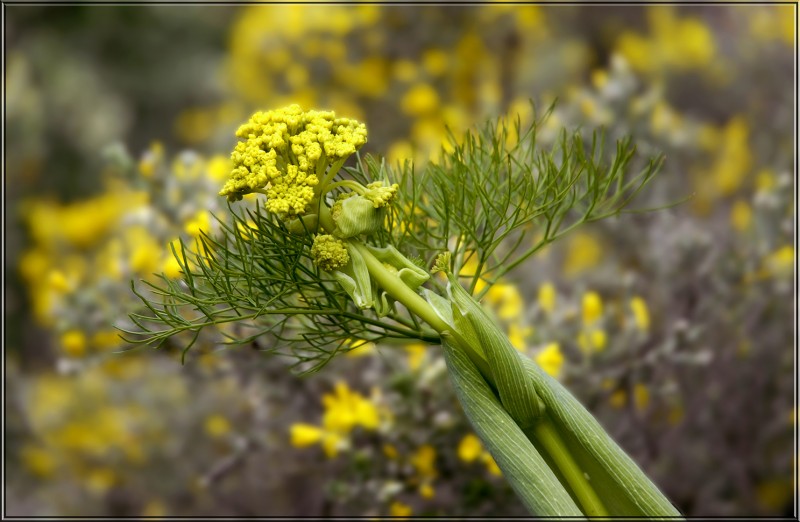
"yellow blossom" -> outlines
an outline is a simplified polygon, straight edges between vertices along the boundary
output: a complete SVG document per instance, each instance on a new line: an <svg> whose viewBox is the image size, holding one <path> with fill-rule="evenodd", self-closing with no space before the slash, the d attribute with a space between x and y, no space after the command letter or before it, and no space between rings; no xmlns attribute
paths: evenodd
<svg viewBox="0 0 800 522"><path fill-rule="evenodd" d="M586 233L577 233L569 240L567 253L564 262L564 271L566 275L573 276L597 265L602 258L602 248L599 242L592 236Z"/></svg>
<svg viewBox="0 0 800 522"><path fill-rule="evenodd" d="M212 414L205 419L204 426L205 433L214 438L220 438L231 432L231 426L228 420L223 416L219 414Z"/></svg>
<svg viewBox="0 0 800 522"><path fill-rule="evenodd" d="M633 296L630 301L630 306L633 313L637 328L645 332L649 330L650 322L650 317L647 304L645 300L638 296Z"/></svg>
<svg viewBox="0 0 800 522"><path fill-rule="evenodd" d="M429 49L423 52L422 57L423 66L431 76L439 76L443 74L447 71L450 59L448 55L444 50L433 48L434 49Z"/></svg>
<svg viewBox="0 0 800 522"><path fill-rule="evenodd" d="M418 83L410 88L401 101L401 108L407 114L414 116L419 116L431 113L439 106L439 97L437 91L430 85L426 83Z"/></svg>
<svg viewBox="0 0 800 522"><path fill-rule="evenodd" d="M756 176L755 182L756 190L760 192L767 192L773 189L776 185L776 179L775 174L772 170L768 169L761 169Z"/></svg>
<svg viewBox="0 0 800 522"><path fill-rule="evenodd" d="M791 274L794 264L794 248L790 245L785 245L767 256L764 261L766 272L775 275L786 275Z"/></svg>
<svg viewBox="0 0 800 522"><path fill-rule="evenodd" d="M106 350L118 347L123 343L119 331L112 329L105 330L101 330L97 332L92 336L91 343L92 346L100 350Z"/></svg>
<svg viewBox="0 0 800 522"><path fill-rule="evenodd" d="M59 293L66 293L72 290L72 284L67 278L62 271L58 270L51 270L48 274L47 280L52 289Z"/></svg>
<svg viewBox="0 0 800 522"><path fill-rule="evenodd" d="M609 401L612 407L618 409L624 407L627 401L627 393L623 390L615 390L611 395Z"/></svg>
<svg viewBox="0 0 800 522"><path fill-rule="evenodd" d="M157 271L159 267L159 262L162 256L162 249L148 230L142 226L136 226L126 231L126 238L130 254L129 259L130 266L133 271L140 275L147 276Z"/></svg>
<svg viewBox="0 0 800 522"><path fill-rule="evenodd" d="M582 300L582 318L584 326L590 326L600 319L603 314L603 306L601 297L595 291L589 291L584 294Z"/></svg>
<svg viewBox="0 0 800 522"><path fill-rule="evenodd" d="M209 176L213 181L220 182L224 181L229 174L232 168L232 165L230 159L221 155L215 155L208 162L207 168Z"/></svg>
<svg viewBox="0 0 800 522"><path fill-rule="evenodd" d="M556 304L556 291L554 286L549 282L545 282L540 286L538 294L538 300L540 308L547 313L551 313L555 310Z"/></svg>
<svg viewBox="0 0 800 522"><path fill-rule="evenodd" d="M167 517L168 513L166 505L162 501L155 499L147 502L142 510L141 515L142 517L153 518L160 518Z"/></svg>
<svg viewBox="0 0 800 522"><path fill-rule="evenodd" d="M427 482L423 482L419 487L418 491L421 497L425 499L429 499L434 498L435 494L435 490L431 484Z"/></svg>
<svg viewBox="0 0 800 522"><path fill-rule="evenodd" d="M527 344L526 340L533 332L533 328L516 323L512 323L509 327L508 338L513 347L522 352L527 348Z"/></svg>
<svg viewBox="0 0 800 522"><path fill-rule="evenodd" d="M415 343L407 346L405 348L407 352L407 358L409 367L412 371L416 371L421 365L425 357L427 349L426 345L419 343Z"/></svg>
<svg viewBox="0 0 800 522"><path fill-rule="evenodd" d="M85 485L90 492L97 494L103 494L106 492L116 483L117 479L116 473L110 468L103 467L91 470L86 478Z"/></svg>
<svg viewBox="0 0 800 522"><path fill-rule="evenodd" d="M73 329L66 332L61 336L61 343L63 351L68 355L74 357L79 357L85 355L87 346L87 342L85 334L80 330Z"/></svg>
<svg viewBox="0 0 800 522"><path fill-rule="evenodd" d="M469 463L479 458L483 451L483 447L479 438L473 434L469 434L464 436L459 444L457 451L459 458L463 461Z"/></svg>
<svg viewBox="0 0 800 522"><path fill-rule="evenodd" d="M649 404L650 400L650 394L649 390L646 385L641 383L637 383L634 387L633 392L634 399L634 403L637 409L641 411L645 410Z"/></svg>
<svg viewBox="0 0 800 522"><path fill-rule="evenodd" d="M559 377L564 361L564 358L561 352L559 343L554 342L545 346L537 355L535 359L536 362L545 372L554 377Z"/></svg>
<svg viewBox="0 0 800 522"><path fill-rule="evenodd" d="M488 452L484 452L481 457L489 473L494 476L501 476L502 472L493 457Z"/></svg>
<svg viewBox="0 0 800 522"><path fill-rule="evenodd" d="M398 501L394 501L390 506L389 513L391 517L407 517L411 516L413 512L411 506Z"/></svg>
<svg viewBox="0 0 800 522"><path fill-rule="evenodd" d="M418 448L410 458L410 462L420 476L429 478L437 476L437 472L435 467L436 455L436 449L432 446L427 444Z"/></svg>
<svg viewBox="0 0 800 522"><path fill-rule="evenodd" d="M46 479L54 475L56 468L56 462L51 452L41 447L29 445L25 445L22 449L20 456L23 464L31 473L40 478Z"/></svg>
<svg viewBox="0 0 800 522"><path fill-rule="evenodd" d="M520 293L515 285L507 283L495 283L488 291L485 297L485 301L496 309L500 319L511 320L519 318L523 312L523 301Z"/></svg>
<svg viewBox="0 0 800 522"><path fill-rule="evenodd" d="M398 81L407 83L415 80L418 76L418 68L416 64L409 60L405 60L401 59L394 62L392 72L394 76Z"/></svg>
<svg viewBox="0 0 800 522"><path fill-rule="evenodd" d="M731 224L734 229L739 232L744 232L749 228L752 220L752 210L749 204L743 200L737 200L733 205L731 209L730 218Z"/></svg>
<svg viewBox="0 0 800 522"><path fill-rule="evenodd" d="M345 355L348 357L355 358L369 355L375 352L375 343L370 342L363 340L354 340L348 339L345 343L349 348Z"/></svg>
<svg viewBox="0 0 800 522"><path fill-rule="evenodd" d="M744 116L736 116L724 128L721 143L714 163L711 167L711 174L717 189L723 195L730 195L740 187L748 172L752 161L752 156L749 145L749 128Z"/></svg>
<svg viewBox="0 0 800 522"><path fill-rule="evenodd" d="M211 220L211 214L206 210L199 210L191 219L186 222L185 229L186 233L194 237L200 237L202 233L208 234L210 230Z"/></svg>
<svg viewBox="0 0 800 522"><path fill-rule="evenodd" d="M607 337L606 332L602 329L594 328L587 331L583 331L579 333L577 341L579 346L584 353L599 352L603 351L605 349L607 342Z"/></svg>
<svg viewBox="0 0 800 522"><path fill-rule="evenodd" d="M290 439L292 446L300 448L310 446L319 443L323 438L324 433L321 428L309 424L299 423L295 423L290 428Z"/></svg>
<svg viewBox="0 0 800 522"><path fill-rule="evenodd" d="M342 433L349 433L355 426L361 426L372 431L379 426L379 416L378 411L374 404L356 392L351 391L344 382L339 381L335 386L335 393L323 395L323 403L325 410L323 417L323 425L326 429Z"/></svg>
<svg viewBox="0 0 800 522"><path fill-rule="evenodd" d="M183 273L183 269L180 264L180 263L173 253L171 249L168 248L161 266L161 272L167 277L171 279L177 279L181 277ZM175 245L177 240L171 243L176 246L176 252L181 256L181 251L179 245Z"/></svg>
<svg viewBox="0 0 800 522"><path fill-rule="evenodd" d="M396 460L399 456L398 451L394 445L386 443L382 446L382 450L385 457L390 460Z"/></svg>

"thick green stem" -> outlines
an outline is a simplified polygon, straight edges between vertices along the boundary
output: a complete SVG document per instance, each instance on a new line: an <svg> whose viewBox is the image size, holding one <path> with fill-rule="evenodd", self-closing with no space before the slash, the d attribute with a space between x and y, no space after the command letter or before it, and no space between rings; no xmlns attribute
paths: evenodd
<svg viewBox="0 0 800 522"><path fill-rule="evenodd" d="M546 414L529 430L541 444L558 468L585 514L590 517L608 517L609 513L599 498L582 470L576 463L561 437Z"/></svg>
<svg viewBox="0 0 800 522"><path fill-rule="evenodd" d="M474 349L460 333L447 324L421 296L411 289L395 274L389 271L369 250L366 246L356 241L350 242L363 256L370 274L377 284L393 298L404 305L408 310L426 322L442 336L450 335L470 358L484 376L491 382L491 374L485 354ZM587 516L608 517L608 513L581 469L572 457L560 435L545 414L530 430L535 437L550 456L567 483L564 485L571 490ZM319 217L321 225L330 233L336 228L327 206L321 205Z"/></svg>

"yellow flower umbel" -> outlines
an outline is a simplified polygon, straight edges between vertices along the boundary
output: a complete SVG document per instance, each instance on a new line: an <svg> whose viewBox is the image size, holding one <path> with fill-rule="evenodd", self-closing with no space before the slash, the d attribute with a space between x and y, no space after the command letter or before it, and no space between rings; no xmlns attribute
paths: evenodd
<svg viewBox="0 0 800 522"><path fill-rule="evenodd" d="M327 271L332 271L340 268L346 265L349 261L349 255L345 244L340 240L331 235L325 234L315 236L313 245L311 249L311 253L315 263L320 268Z"/></svg>
<svg viewBox="0 0 800 522"><path fill-rule="evenodd" d="M231 156L234 166L231 176L220 193L230 200L240 200L243 195L254 192L265 193L268 197L266 207L269 212L287 216L304 215L312 200L319 194L317 188L335 175L345 160L366 142L366 128L362 123L346 118L336 118L332 111L303 111L298 104L281 109L256 113L236 131L236 136L244 140L237 144Z"/></svg>

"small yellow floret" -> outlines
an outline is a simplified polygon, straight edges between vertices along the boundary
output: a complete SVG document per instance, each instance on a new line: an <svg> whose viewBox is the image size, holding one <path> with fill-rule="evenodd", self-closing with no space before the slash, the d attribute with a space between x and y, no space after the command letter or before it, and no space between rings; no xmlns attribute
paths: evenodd
<svg viewBox="0 0 800 522"><path fill-rule="evenodd" d="M636 296L632 298L631 297L630 306L634 316L636 325L641 331L648 331L650 324L650 320L649 311L646 302L640 297Z"/></svg>
<svg viewBox="0 0 800 522"><path fill-rule="evenodd" d="M393 184L387 187L382 181L378 181L369 184L366 186L367 190L365 197L371 201L372 201L374 208L380 208L388 206L395 198L399 189L399 184Z"/></svg>
<svg viewBox="0 0 800 522"><path fill-rule="evenodd" d="M591 291L584 294L582 301L582 316L584 325L590 326L601 317L603 312L602 298L595 292Z"/></svg>
<svg viewBox="0 0 800 522"><path fill-rule="evenodd" d="M229 421L224 416L217 414L213 414L206 418L204 425L205 432L213 438L219 438L228 434L232 429Z"/></svg>
<svg viewBox="0 0 800 522"><path fill-rule="evenodd" d="M483 451L483 447L478 437L473 434L468 434L460 441L458 448L458 455L461 460L468 463L473 461L480 457Z"/></svg>
<svg viewBox="0 0 800 522"><path fill-rule="evenodd" d="M333 271L346 265L349 261L349 255L344 242L331 235L324 234L315 236L311 251L312 257L316 265L320 268L327 271Z"/></svg>
<svg viewBox="0 0 800 522"><path fill-rule="evenodd" d="M549 344L537 355L535 360L545 372L554 377L559 377L564 360L559 343L554 342Z"/></svg>
<svg viewBox="0 0 800 522"><path fill-rule="evenodd" d="M546 282L540 286L538 296L539 305L543 311L549 314L555 310L556 302L556 290L552 283Z"/></svg>
<svg viewBox="0 0 800 522"><path fill-rule="evenodd" d="M307 447L319 443L323 438L324 433L322 429L316 426L302 423L292 424L290 428L290 434L291 444L296 448Z"/></svg>
<svg viewBox="0 0 800 522"><path fill-rule="evenodd" d="M87 342L85 334L79 330L69 330L62 335L61 342L63 350L68 356L79 357L86 353Z"/></svg>

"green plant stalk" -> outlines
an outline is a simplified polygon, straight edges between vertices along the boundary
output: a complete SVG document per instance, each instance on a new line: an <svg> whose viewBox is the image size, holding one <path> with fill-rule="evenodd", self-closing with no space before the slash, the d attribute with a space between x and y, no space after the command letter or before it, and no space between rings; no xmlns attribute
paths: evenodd
<svg viewBox="0 0 800 522"><path fill-rule="evenodd" d="M608 517L609 513L577 464L546 413L531 429L525 430L527 434L532 435L538 440L557 466L585 514L591 517Z"/></svg>
<svg viewBox="0 0 800 522"><path fill-rule="evenodd" d="M381 262L361 243L353 241L351 243L363 256L370 274L386 293L405 306L410 311L426 322L442 336L451 336L458 346L462 348L492 386L491 373L485 354L474 349L460 333L447 324L421 296L407 286L395 275L385 268ZM586 515L597 517L608 516L608 512L584 474L572 457L567 447L545 413L541 418L529 431L542 445L555 463L568 485L570 490L581 506ZM320 223L327 232L331 233L336 228L328 208L323 203L320 207Z"/></svg>

